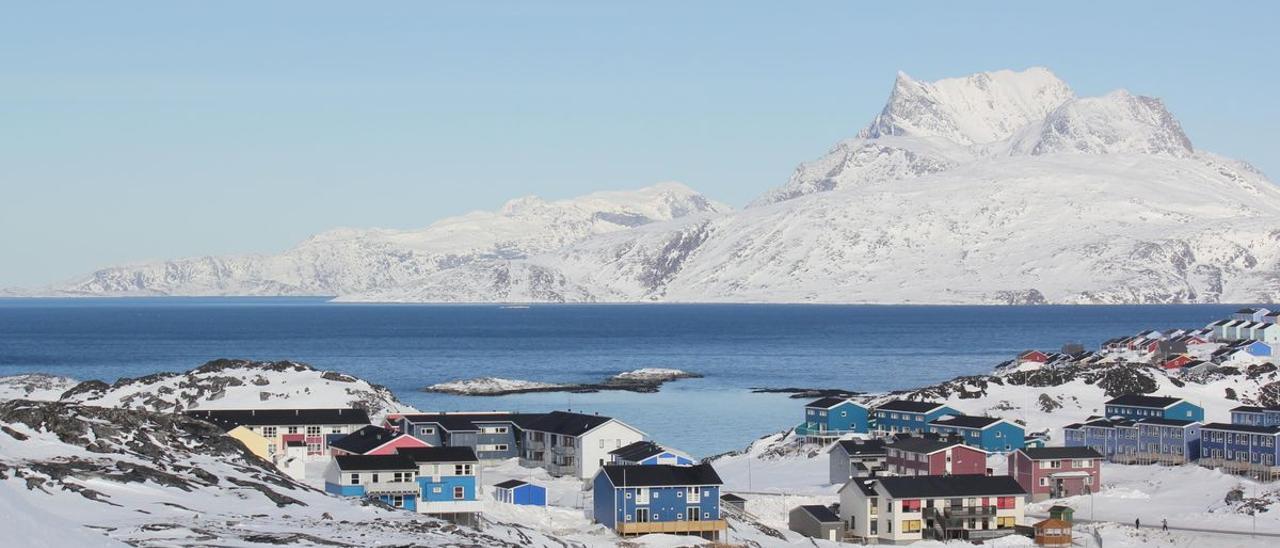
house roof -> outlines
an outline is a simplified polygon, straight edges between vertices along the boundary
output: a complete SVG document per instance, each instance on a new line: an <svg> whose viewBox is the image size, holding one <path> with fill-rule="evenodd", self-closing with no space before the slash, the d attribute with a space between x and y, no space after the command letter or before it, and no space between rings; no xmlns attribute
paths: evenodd
<svg viewBox="0 0 1280 548"><path fill-rule="evenodd" d="M1266 434L1275 434L1280 433L1280 426L1262 426L1222 423L1209 423L1202 426L1202 429L1218 430L1249 433Z"/></svg>
<svg viewBox="0 0 1280 548"><path fill-rule="evenodd" d="M1089 458L1093 459L1102 458L1102 455L1094 449L1087 447L1042 447L1040 448L1024 448L1019 450L1029 458L1033 460L1050 459L1084 459Z"/></svg>
<svg viewBox="0 0 1280 548"><path fill-rule="evenodd" d="M1163 409L1183 401L1181 398L1157 396L1151 396L1140 394L1126 394L1107 401L1105 405L1114 405L1149 408Z"/></svg>
<svg viewBox="0 0 1280 548"><path fill-rule="evenodd" d="M540 413L525 413L492 412L488 413L442 413L420 414L405 414L400 417L411 423L418 424L435 424L451 432L467 432L480 430L482 424L509 423L523 428L525 424L545 416Z"/></svg>
<svg viewBox="0 0 1280 548"><path fill-rule="evenodd" d="M459 462L464 463L479 462L473 449L469 447L416 447L414 448L401 448L397 449L398 454L408 457L417 462Z"/></svg>
<svg viewBox="0 0 1280 548"><path fill-rule="evenodd" d="M344 471L361 470L417 470L417 465L414 460L403 455L348 455L334 456L333 458L339 469Z"/></svg>
<svg viewBox="0 0 1280 548"><path fill-rule="evenodd" d="M377 448L397 438L405 435L378 426L368 425L329 443L329 446L353 453L362 454Z"/></svg>
<svg viewBox="0 0 1280 548"><path fill-rule="evenodd" d="M333 408L331 409L250 409L228 410L195 410L186 412L187 416L207 421L229 430L241 425L254 426L293 425L370 424L366 410L353 408Z"/></svg>
<svg viewBox="0 0 1280 548"><path fill-rule="evenodd" d="M495 488L506 489L511 489L525 485L531 485L526 482L519 480L512 479L498 483L494 485Z"/></svg>
<svg viewBox="0 0 1280 548"><path fill-rule="evenodd" d="M652 441L638 441L610 451L609 453L625 461L636 462L666 452L672 452Z"/></svg>
<svg viewBox="0 0 1280 548"><path fill-rule="evenodd" d="M725 493L720 496L720 500L735 502L745 502L746 499L736 494L730 493Z"/></svg>
<svg viewBox="0 0 1280 548"><path fill-rule="evenodd" d="M798 508L813 517L818 522L824 523L841 522L840 517L833 512L829 507L822 505L801 505Z"/></svg>
<svg viewBox="0 0 1280 548"><path fill-rule="evenodd" d="M533 420L522 426L525 430L539 431L571 436L579 436L596 428L603 424L612 420L609 416L591 415L562 411L553 411Z"/></svg>
<svg viewBox="0 0 1280 548"><path fill-rule="evenodd" d="M996 417L973 416L967 415L957 415L936 419L930 422L930 424L963 428L980 429L984 429L1004 420Z"/></svg>
<svg viewBox="0 0 1280 548"><path fill-rule="evenodd" d="M825 397L813 401L805 405L805 407L810 408L830 409L831 408L844 403L856 403L847 398L831 397Z"/></svg>
<svg viewBox="0 0 1280 548"><path fill-rule="evenodd" d="M906 437L894 441L886 447L892 449L913 453L922 454L929 454L959 445L964 445L962 441L958 440L939 439L919 437Z"/></svg>
<svg viewBox="0 0 1280 548"><path fill-rule="evenodd" d="M875 410L882 410L906 412L921 413L926 413L943 406L943 404L935 402L902 400L899 399L890 401L877 406Z"/></svg>
<svg viewBox="0 0 1280 548"><path fill-rule="evenodd" d="M885 440L875 439L873 440L840 440L837 444L847 455L854 456L884 455L886 451Z"/></svg>
<svg viewBox="0 0 1280 548"><path fill-rule="evenodd" d="M1252 314L1258 311L1256 310L1258 309L1250 308L1243 308L1238 310L1234 313L1239 314Z"/></svg>
<svg viewBox="0 0 1280 548"><path fill-rule="evenodd" d="M882 488L895 498L920 498L959 497L989 495L1025 495L1026 491L1010 476L954 475L950 476L915 476L885 477L877 480Z"/></svg>
<svg viewBox="0 0 1280 548"><path fill-rule="evenodd" d="M601 470L613 485L619 487L682 486L705 485L721 485L723 482L712 466L706 463L690 466L660 465L604 465Z"/></svg>

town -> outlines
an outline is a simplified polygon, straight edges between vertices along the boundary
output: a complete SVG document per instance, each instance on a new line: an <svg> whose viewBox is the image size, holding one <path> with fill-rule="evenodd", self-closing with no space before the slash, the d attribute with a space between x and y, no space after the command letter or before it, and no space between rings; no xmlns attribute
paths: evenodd
<svg viewBox="0 0 1280 548"><path fill-rule="evenodd" d="M1055 504L1045 517L1028 515L1027 505L1093 493L1103 488L1102 463L1148 466L1198 466L1269 482L1280 476L1280 406L1237 405L1225 417L1209 417L1201 403L1155 393L1125 393L1108 399L1101 414L1060 426L1061 438L1049 432L1030 432L1015 418L968 415L942 402L884 396L825 396L803 405L803 420L787 436L794 447L820 450L829 464L829 483L839 487L825 504L800 504L790 508L786 520L791 531L813 538L839 542L904 544L922 540L982 541L1019 534L1047 547L1072 544L1073 508ZM539 413L485 412L389 413L374 425L368 412L357 408L301 409L188 410L186 415L214 423L250 451L301 482L314 481L332 496L361 498L479 529L484 499L510 505L547 506L554 503L546 485L532 478L486 477L486 471L506 462L582 485L576 503L586 517L625 538L657 533L697 537L696 542L727 541L728 517L752 517L746 506L755 493L729 491L710 460L695 459L617 418L564 410ZM1172 374L1191 374L1218 366L1262 363L1280 339L1280 312L1243 308L1228 318L1195 330L1152 331L1107 341L1093 353L1069 344L1062 352L1026 351L1000 367L1008 371L1123 362L1155 365Z"/></svg>

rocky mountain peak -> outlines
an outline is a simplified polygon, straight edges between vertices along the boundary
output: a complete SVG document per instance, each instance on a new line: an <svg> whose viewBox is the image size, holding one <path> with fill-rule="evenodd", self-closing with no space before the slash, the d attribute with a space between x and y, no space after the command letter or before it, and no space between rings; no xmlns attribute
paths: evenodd
<svg viewBox="0 0 1280 548"><path fill-rule="evenodd" d="M1035 155L1060 153L1112 154L1117 153L1162 154L1181 157L1191 155L1194 151L1191 142L1176 119L1158 98L1136 95L1124 90L1118 90L1101 97L1081 98L1067 102L1049 114L1042 123L1030 127L1012 145L1013 151Z"/></svg>

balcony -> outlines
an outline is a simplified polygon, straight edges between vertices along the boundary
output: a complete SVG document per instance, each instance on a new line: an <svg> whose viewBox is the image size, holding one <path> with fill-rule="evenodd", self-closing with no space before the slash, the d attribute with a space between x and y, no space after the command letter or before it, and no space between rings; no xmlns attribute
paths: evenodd
<svg viewBox="0 0 1280 548"><path fill-rule="evenodd" d="M402 481L400 482L385 482L367 483L361 484L367 494L372 495L407 494L416 496L419 492L419 486L416 481Z"/></svg>
<svg viewBox="0 0 1280 548"><path fill-rule="evenodd" d="M959 507L951 506L944 509L944 514L950 518L959 518L964 519L971 518L994 517L997 512L997 506L981 506Z"/></svg>
<svg viewBox="0 0 1280 548"><path fill-rule="evenodd" d="M665 521L641 523L622 523L618 525L618 533L624 535L639 535L655 533L677 534L688 533L699 533L724 531L727 527L727 522L723 520L707 520L703 521Z"/></svg>

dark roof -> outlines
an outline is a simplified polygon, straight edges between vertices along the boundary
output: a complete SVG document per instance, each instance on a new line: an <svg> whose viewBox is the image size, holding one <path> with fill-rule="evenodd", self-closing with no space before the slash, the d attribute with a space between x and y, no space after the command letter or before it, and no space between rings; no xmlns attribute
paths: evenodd
<svg viewBox="0 0 1280 548"><path fill-rule="evenodd" d="M1238 406L1229 410L1235 412L1243 412L1262 413L1268 411L1280 411L1280 406L1263 407L1259 406L1249 406Z"/></svg>
<svg viewBox="0 0 1280 548"><path fill-rule="evenodd" d="M363 454L387 443L394 439L403 435L381 427L369 425L329 443L329 446L353 453Z"/></svg>
<svg viewBox="0 0 1280 548"><path fill-rule="evenodd" d="M1273 434L1280 433L1280 426L1262 426L1222 423L1209 423L1202 426L1202 429L1208 429L1229 431L1253 433L1264 434Z"/></svg>
<svg viewBox="0 0 1280 548"><path fill-rule="evenodd" d="M398 454L408 457L417 462L479 462L473 449L469 447L417 447L415 448L401 448L397 449Z"/></svg>
<svg viewBox="0 0 1280 548"><path fill-rule="evenodd" d="M1182 427L1196 423L1198 421L1192 421L1177 419L1168 419L1156 417L1151 417L1138 420L1136 424L1151 424L1167 426L1175 426Z"/></svg>
<svg viewBox="0 0 1280 548"><path fill-rule="evenodd" d="M924 401L892 400L876 407L876 410L903 411L917 413L927 413L944 405L940 403Z"/></svg>
<svg viewBox="0 0 1280 548"><path fill-rule="evenodd" d="M669 451L652 441L638 441L610 451L609 453L616 456L621 459L632 462L636 462L652 456L660 454Z"/></svg>
<svg viewBox="0 0 1280 548"><path fill-rule="evenodd" d="M495 488L510 489L518 487L524 485L528 485L528 483L520 480L513 480L515 479L501 482L494 485Z"/></svg>
<svg viewBox="0 0 1280 548"><path fill-rule="evenodd" d="M919 476L885 477L877 480L889 494L895 498L916 498L959 497L989 495L1021 495L1027 493L1011 476L958 475L951 476Z"/></svg>
<svg viewBox="0 0 1280 548"><path fill-rule="evenodd" d="M402 455L345 455L333 457L340 470L416 470L417 466L414 460Z"/></svg>
<svg viewBox="0 0 1280 548"><path fill-rule="evenodd" d="M827 409L846 402L850 402L849 398L829 397L824 397L806 404L806 407Z"/></svg>
<svg viewBox="0 0 1280 548"><path fill-rule="evenodd" d="M617 487L680 486L701 485L721 485L723 482L712 466L704 463L692 466L658 465L605 465L602 469L613 485Z"/></svg>
<svg viewBox="0 0 1280 548"><path fill-rule="evenodd" d="M736 494L730 493L725 493L720 496L720 500L735 502L745 502L746 499Z"/></svg>
<svg viewBox="0 0 1280 548"><path fill-rule="evenodd" d="M579 436L611 420L610 417L561 411L554 411L523 425L524 429L529 430L547 432L571 436Z"/></svg>
<svg viewBox="0 0 1280 548"><path fill-rule="evenodd" d="M229 430L241 425L256 426L291 425L369 424L370 420L365 410L353 408L338 408L336 409L252 409L230 410L195 410L186 412L187 416L207 421Z"/></svg>
<svg viewBox="0 0 1280 548"><path fill-rule="evenodd" d="M488 413L442 413L420 414L405 414L400 417L414 424L435 424L446 430L453 432L479 431L481 424L509 423L522 428L529 422L542 418L545 414L537 413L532 414L528 413L492 412Z"/></svg>
<svg viewBox="0 0 1280 548"><path fill-rule="evenodd" d="M1253 308L1243 308L1238 310L1234 313L1239 314L1252 314L1256 312L1257 310Z"/></svg>
<svg viewBox="0 0 1280 548"><path fill-rule="evenodd" d="M1139 407L1162 409L1182 401L1180 398L1157 396L1151 396L1139 394L1126 394L1115 398L1106 402L1106 405L1115 405Z"/></svg>
<svg viewBox="0 0 1280 548"><path fill-rule="evenodd" d="M885 440L875 439L873 440L841 440L837 443L844 451L847 455L854 456L884 455L886 451Z"/></svg>
<svg viewBox="0 0 1280 548"><path fill-rule="evenodd" d="M1024 448L1019 450L1033 460L1046 459L1067 459L1102 458L1102 455L1092 448L1086 447L1044 447L1040 448Z"/></svg>
<svg viewBox="0 0 1280 548"><path fill-rule="evenodd" d="M992 425L1003 420L995 417L990 417L963 415L956 416L946 417L933 420L930 424L950 426L965 428L981 429Z"/></svg>
<svg viewBox="0 0 1280 548"><path fill-rule="evenodd" d="M962 441L953 439L914 437L906 437L895 440L886 448L913 453L922 454L928 454L951 447L958 445L963 445Z"/></svg>
<svg viewBox="0 0 1280 548"><path fill-rule="evenodd" d="M829 507L822 505L802 505L798 507L807 513L819 522L823 523L840 522L840 517L833 512Z"/></svg>

